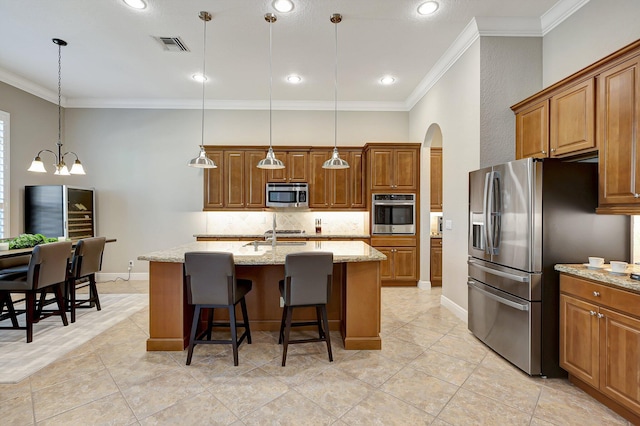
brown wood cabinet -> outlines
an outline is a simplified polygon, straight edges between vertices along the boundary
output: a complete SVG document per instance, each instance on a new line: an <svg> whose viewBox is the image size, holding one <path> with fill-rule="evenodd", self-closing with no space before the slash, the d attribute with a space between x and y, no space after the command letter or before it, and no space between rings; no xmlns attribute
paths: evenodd
<svg viewBox="0 0 640 426"><path fill-rule="evenodd" d="M375 236L371 238L371 245L382 253L387 256L387 260L380 263L381 282L383 286L416 286L419 274L418 254L419 252L416 237L387 237Z"/></svg>
<svg viewBox="0 0 640 426"><path fill-rule="evenodd" d="M268 170L268 182L281 182L285 183L292 182L299 182L306 183L309 179L309 156L308 149L304 149L302 150L293 150L289 151L277 150L273 150L276 156L279 160L283 161L285 165L284 169Z"/></svg>
<svg viewBox="0 0 640 426"><path fill-rule="evenodd" d="M256 167L258 162L266 155L264 150L225 150L223 153L223 161L221 170L223 183L223 207L239 209L259 209L264 208L265 202L265 171Z"/></svg>
<svg viewBox="0 0 640 426"><path fill-rule="evenodd" d="M420 144L369 143L365 147L368 159L369 187L372 191L416 191L419 185L419 154Z"/></svg>
<svg viewBox="0 0 640 426"><path fill-rule="evenodd" d="M443 192L442 171L442 148L431 148L430 157L430 211L435 212L442 212L442 196Z"/></svg>
<svg viewBox="0 0 640 426"><path fill-rule="evenodd" d="M310 171L309 188L309 207L316 209L366 209L366 203L364 197L363 166L364 168L362 149L344 149L340 150L341 158L345 159L351 166L347 169L330 170L322 168L323 163L331 157L332 150L312 149L309 154Z"/></svg>
<svg viewBox="0 0 640 426"><path fill-rule="evenodd" d="M516 159L527 158L531 157L536 158L547 158L549 149L549 117L548 113L549 107L549 99L534 103L516 111Z"/></svg>
<svg viewBox="0 0 640 426"><path fill-rule="evenodd" d="M430 278L431 286L441 286L442 284L442 238L431 238L430 247Z"/></svg>
<svg viewBox="0 0 640 426"><path fill-rule="evenodd" d="M223 161L223 153L224 152L207 148L206 151L209 158L214 161L217 166L215 169L204 169L204 195L203 210L212 210L224 208L224 199L223 194L224 190Z"/></svg>
<svg viewBox="0 0 640 426"><path fill-rule="evenodd" d="M638 128L640 116L640 56L637 56L603 72L597 77L598 93L597 103L598 119L598 136L600 147L599 172L600 177L599 194L599 212L615 212L615 205L633 206L632 214L637 214L640 203L640 152ZM606 211L603 207L613 207L610 211Z"/></svg>
<svg viewBox="0 0 640 426"><path fill-rule="evenodd" d="M561 273L560 280L560 364L570 375L570 380L596 398L634 423L640 422L640 358L640 294L634 293Z"/></svg>

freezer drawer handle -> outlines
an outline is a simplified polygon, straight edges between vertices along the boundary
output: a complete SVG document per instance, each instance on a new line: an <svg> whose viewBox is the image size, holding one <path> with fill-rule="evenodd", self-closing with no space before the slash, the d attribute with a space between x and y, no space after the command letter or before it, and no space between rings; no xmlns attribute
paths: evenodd
<svg viewBox="0 0 640 426"><path fill-rule="evenodd" d="M503 304L518 310L524 311L528 311L528 304L520 304L500 297L484 290L480 288L472 281L469 280L467 284L473 288L487 297L496 301Z"/></svg>
<svg viewBox="0 0 640 426"><path fill-rule="evenodd" d="M515 281L522 282L529 282L529 277L525 276L520 276L497 270L483 266L471 260L468 260L468 264L473 266L485 272L502 277L511 279Z"/></svg>

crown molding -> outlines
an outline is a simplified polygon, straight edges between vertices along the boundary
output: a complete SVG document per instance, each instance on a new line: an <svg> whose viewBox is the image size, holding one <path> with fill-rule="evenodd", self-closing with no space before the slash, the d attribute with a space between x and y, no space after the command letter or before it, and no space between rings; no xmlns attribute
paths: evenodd
<svg viewBox="0 0 640 426"><path fill-rule="evenodd" d="M569 17L578 10L589 2L589 0L562 0L556 4L540 17L541 22L542 34L545 35Z"/></svg>
<svg viewBox="0 0 640 426"><path fill-rule="evenodd" d="M58 100L57 92L52 91L15 74L5 69L0 68L0 81L45 100L57 104ZM61 96L61 106L65 107L67 99L63 96Z"/></svg>

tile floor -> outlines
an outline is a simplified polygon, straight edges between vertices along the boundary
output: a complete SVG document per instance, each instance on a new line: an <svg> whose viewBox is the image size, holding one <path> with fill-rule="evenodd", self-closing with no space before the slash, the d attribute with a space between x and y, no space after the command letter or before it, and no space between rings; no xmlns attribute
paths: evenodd
<svg viewBox="0 0 640 426"><path fill-rule="evenodd" d="M384 288L382 294L382 351L344 351L338 334L332 333L334 362L328 363L325 346L321 344L293 345L284 368L280 366L281 351L275 333L253 332L253 345L243 344L240 349L240 365L234 368L229 347L213 345L196 347L192 365L185 366L186 352L145 352L149 309L144 309L99 335L48 367L17 384L0 386L0 423L16 425L97 424L134 425L174 424L203 425L221 424L244 425L262 424L409 425L427 424L440 425L629 425L626 421L564 380L531 378L516 369L482 345L467 331L466 325L440 305L440 290L420 290L416 288ZM146 282L101 284L101 293L146 292Z"/></svg>

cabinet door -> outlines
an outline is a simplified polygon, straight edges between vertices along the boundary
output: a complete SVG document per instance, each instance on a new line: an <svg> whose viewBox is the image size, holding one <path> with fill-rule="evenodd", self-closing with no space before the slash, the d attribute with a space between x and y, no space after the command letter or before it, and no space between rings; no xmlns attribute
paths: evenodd
<svg viewBox="0 0 640 426"><path fill-rule="evenodd" d="M430 280L432 286L442 286L442 238L435 238L431 240L431 245L430 268Z"/></svg>
<svg viewBox="0 0 640 426"><path fill-rule="evenodd" d="M370 176L371 190L392 189L393 181L392 175L393 171L393 149L389 148L376 148L369 151Z"/></svg>
<svg viewBox="0 0 640 426"><path fill-rule="evenodd" d="M224 199L224 181L223 172L224 168L222 151L206 151L209 158L215 162L218 168L210 169L204 169L204 210L216 209L220 209L223 207Z"/></svg>
<svg viewBox="0 0 640 426"><path fill-rule="evenodd" d="M329 170L330 207L337 209L347 209L351 207L349 192L349 169L340 169L336 170Z"/></svg>
<svg viewBox="0 0 640 426"><path fill-rule="evenodd" d="M604 393L635 412L640 414L640 385L638 381L640 377L640 320L602 308L600 312L602 316L600 320L600 390Z"/></svg>
<svg viewBox="0 0 640 426"><path fill-rule="evenodd" d="M414 149L396 149L394 153L394 159L393 188L400 190L413 190L417 189L418 172L418 150Z"/></svg>
<svg viewBox="0 0 640 426"><path fill-rule="evenodd" d="M549 100L546 99L516 114L516 159L532 157L537 158L548 158L549 140Z"/></svg>
<svg viewBox="0 0 640 426"><path fill-rule="evenodd" d="M442 148L431 148L430 161L430 211L442 211Z"/></svg>
<svg viewBox="0 0 640 426"><path fill-rule="evenodd" d="M597 78L598 95L597 100L598 122L599 169L599 205L616 204L635 204L640 203L640 160L638 125L640 114L640 59L636 57L600 74Z"/></svg>
<svg viewBox="0 0 640 426"><path fill-rule="evenodd" d="M225 207L234 208L244 208L245 173L244 152L242 151L224 151L224 175L225 189L224 193L225 203Z"/></svg>
<svg viewBox="0 0 640 426"><path fill-rule="evenodd" d="M393 279L393 269L394 271L393 262L393 253L391 248L380 247L376 247L376 249L386 256L386 260L380 262L380 276L381 280L388 280Z"/></svg>
<svg viewBox="0 0 640 426"><path fill-rule="evenodd" d="M264 151L246 151L244 154L246 178L245 197L245 208L265 208L265 181L266 171L257 167L258 162L264 158L267 153Z"/></svg>
<svg viewBox="0 0 640 426"><path fill-rule="evenodd" d="M300 182L304 183L308 182L309 178L308 169L308 159L309 157L308 152L288 152L286 157L287 177L289 182Z"/></svg>
<svg viewBox="0 0 640 426"><path fill-rule="evenodd" d="M594 78L591 79L569 88L551 98L550 109L550 156L555 157L560 157L567 154L596 149L595 129Z"/></svg>
<svg viewBox="0 0 640 426"><path fill-rule="evenodd" d="M365 187L364 156L362 150L354 150L348 152L348 161L350 165L348 172L349 193L351 208L359 208L363 209L366 208Z"/></svg>
<svg viewBox="0 0 640 426"><path fill-rule="evenodd" d="M416 266L417 264L416 247L399 247L394 249L394 265L393 274L396 280L404 280L413 281L417 280Z"/></svg>
<svg viewBox="0 0 640 426"><path fill-rule="evenodd" d="M322 168L323 163L329 158L331 154L330 151L313 151L309 153L310 174L309 185L309 208L329 208L330 196L329 190L330 178L328 171Z"/></svg>
<svg viewBox="0 0 640 426"><path fill-rule="evenodd" d="M599 383L599 336L597 311L598 307L562 293L560 299L560 366L573 375L596 388Z"/></svg>
<svg viewBox="0 0 640 426"><path fill-rule="evenodd" d="M285 167L284 169L271 169L267 171L267 181L270 182L286 183L288 178L288 174L290 165L287 158L287 152L283 151L274 150L274 153L277 159L278 159L284 163Z"/></svg>

